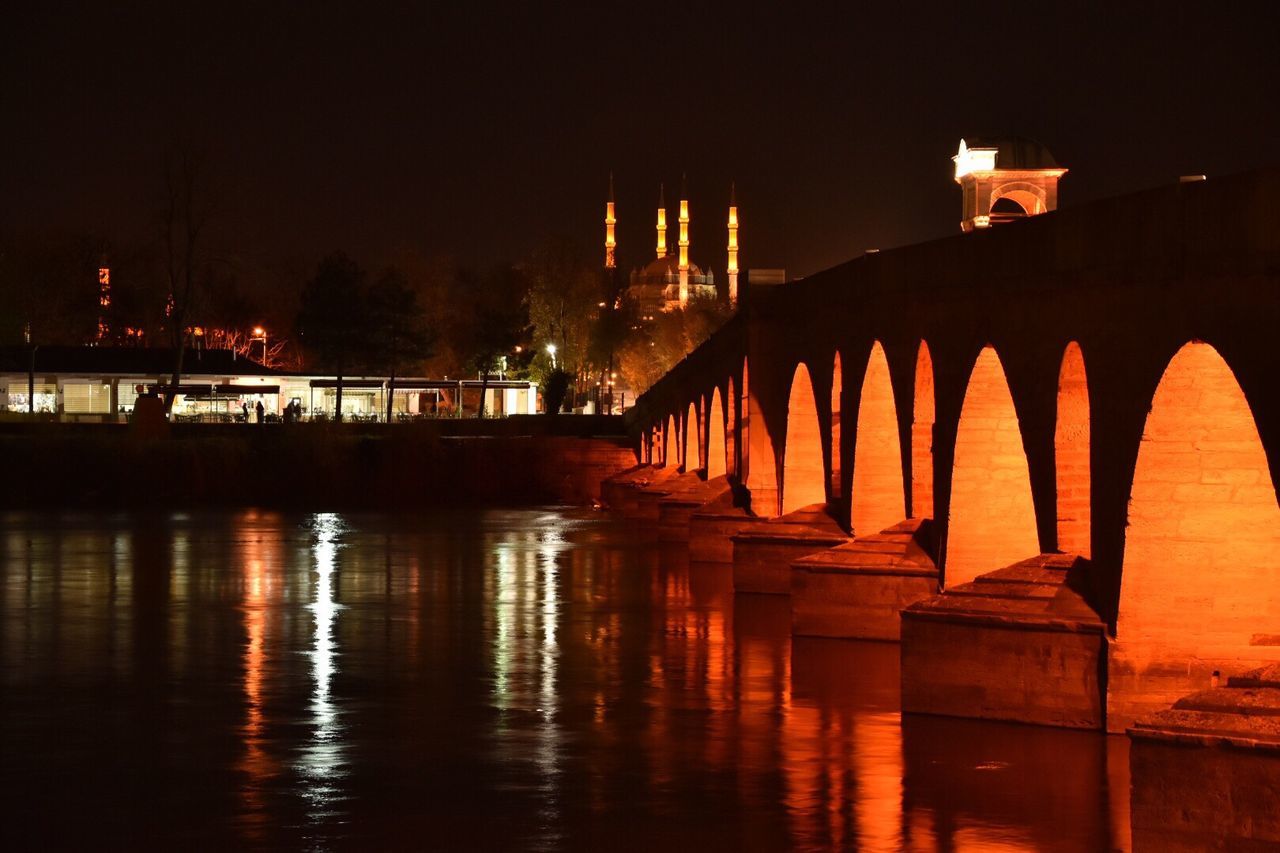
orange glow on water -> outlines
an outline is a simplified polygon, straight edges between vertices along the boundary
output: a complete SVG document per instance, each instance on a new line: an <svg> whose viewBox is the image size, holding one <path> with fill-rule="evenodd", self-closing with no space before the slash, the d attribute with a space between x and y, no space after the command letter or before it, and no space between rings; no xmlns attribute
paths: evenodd
<svg viewBox="0 0 1280 853"><path fill-rule="evenodd" d="M1002 568L1040 553L1028 465L1016 411L996 349L986 346L979 355L970 374L957 431L944 568L945 586L950 587L973 580L977 575Z"/></svg>

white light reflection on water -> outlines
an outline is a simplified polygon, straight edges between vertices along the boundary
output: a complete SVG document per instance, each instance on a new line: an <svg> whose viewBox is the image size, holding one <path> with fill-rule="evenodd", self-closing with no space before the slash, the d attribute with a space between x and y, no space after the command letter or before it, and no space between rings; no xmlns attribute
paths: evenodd
<svg viewBox="0 0 1280 853"><path fill-rule="evenodd" d="M309 817L314 821L332 814L340 792L339 782L344 774L343 728L339 711L332 699L331 681L337 667L337 650L333 635L336 619L341 607L334 599L334 577L339 538L345 528L338 514L322 513L313 516L312 525L316 538L313 549L316 575L313 602L307 607L313 614L314 629L312 645L309 655L313 686L310 706L312 735L308 744L303 748L297 767L309 784L305 793L310 806Z"/></svg>

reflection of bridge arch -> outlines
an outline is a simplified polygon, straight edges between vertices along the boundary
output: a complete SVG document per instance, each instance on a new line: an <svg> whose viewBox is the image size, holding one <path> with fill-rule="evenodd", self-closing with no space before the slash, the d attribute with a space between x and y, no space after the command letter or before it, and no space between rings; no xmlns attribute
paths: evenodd
<svg viewBox="0 0 1280 853"><path fill-rule="evenodd" d="M906 514L901 446L897 414L888 362L882 345L876 340L870 351L860 391L855 432L851 498L851 520L853 535L860 536L877 533L901 521Z"/></svg>
<svg viewBox="0 0 1280 853"><path fill-rule="evenodd" d="M1225 677L1280 657L1280 519L1275 490L1267 458L1252 411L1231 368L1209 343L1188 343L1173 356L1157 386L1143 432L1132 479L1115 640L1111 652L1109 710L1122 718L1167 705L1188 692L1208 687L1215 670Z"/></svg>
<svg viewBox="0 0 1280 853"><path fill-rule="evenodd" d="M955 437L944 564L945 586L952 587L972 580L979 574L1007 566L1040 553L1029 470L1018 418L1000 359L994 348L986 345L978 355L969 377Z"/></svg>
<svg viewBox="0 0 1280 853"><path fill-rule="evenodd" d="M821 426L814 387L808 368L804 363L800 363L793 374L788 402L786 424L786 439L783 456L783 470L781 486L781 514L786 514L806 506L825 502L827 495L825 481L824 454Z"/></svg>
<svg viewBox="0 0 1280 853"><path fill-rule="evenodd" d="M726 414L718 385L714 389L707 408L706 426L707 436L706 475L708 480L727 474L726 448ZM732 379L729 386L732 387Z"/></svg>

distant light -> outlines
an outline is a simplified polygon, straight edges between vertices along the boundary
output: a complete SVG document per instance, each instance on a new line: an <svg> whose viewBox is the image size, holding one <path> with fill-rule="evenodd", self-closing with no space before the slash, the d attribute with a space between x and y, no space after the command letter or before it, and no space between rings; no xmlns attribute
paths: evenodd
<svg viewBox="0 0 1280 853"><path fill-rule="evenodd" d="M262 337L266 335L265 329L261 326L255 326L253 330L253 335L257 337Z"/></svg>
<svg viewBox="0 0 1280 853"><path fill-rule="evenodd" d="M516 345L514 350L516 353L520 353L524 350L523 349L521 345Z"/></svg>
<svg viewBox="0 0 1280 853"><path fill-rule="evenodd" d="M1179 183L1193 183L1207 180L1206 175L1184 175L1179 178Z"/></svg>
<svg viewBox="0 0 1280 853"><path fill-rule="evenodd" d="M553 343L548 343L546 346L546 350L549 354L554 355L557 351L557 346Z"/></svg>

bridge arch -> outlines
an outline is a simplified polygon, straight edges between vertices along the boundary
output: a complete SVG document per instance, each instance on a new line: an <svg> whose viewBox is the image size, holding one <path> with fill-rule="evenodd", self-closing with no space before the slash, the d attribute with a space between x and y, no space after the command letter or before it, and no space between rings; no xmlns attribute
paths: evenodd
<svg viewBox="0 0 1280 853"><path fill-rule="evenodd" d="M678 454L679 429L677 417L673 414L668 416L663 436L663 465L673 464L678 467L679 463Z"/></svg>
<svg viewBox="0 0 1280 853"><path fill-rule="evenodd" d="M875 340L869 354L859 396L856 425L851 498L851 519L853 534L857 537L877 533L901 521L906 511L901 446L896 407L888 363L883 346Z"/></svg>
<svg viewBox="0 0 1280 853"><path fill-rule="evenodd" d="M844 398L844 386L842 374L842 362L840 353L837 351L834 356L831 387L831 429L830 452L830 494L832 499L840 498L842 492L842 402Z"/></svg>
<svg viewBox="0 0 1280 853"><path fill-rule="evenodd" d="M788 402L781 488L781 514L786 514L812 504L825 502L827 498L822 433L814 388L808 368L802 361L796 368L792 378Z"/></svg>
<svg viewBox="0 0 1280 853"><path fill-rule="evenodd" d="M1054 442L1056 489L1056 525L1058 550L1087 557L1091 556L1091 450L1089 387L1083 354L1078 343L1072 340L1065 348L1059 374Z"/></svg>
<svg viewBox="0 0 1280 853"><path fill-rule="evenodd" d="M935 396L933 364L928 344L922 338L918 350L914 375L914 386L911 435L911 518L933 518L933 438L935 418Z"/></svg>
<svg viewBox="0 0 1280 853"><path fill-rule="evenodd" d="M742 392L742 419L740 429L745 451L742 462L746 470L746 478L751 500L751 511L759 517L772 517L777 515L779 510L780 486L778 475L777 459L764 417L764 407L757 393L752 390L747 371L747 367L744 362Z"/></svg>
<svg viewBox="0 0 1280 853"><path fill-rule="evenodd" d="M691 402L688 408L685 423L682 456L681 462L686 473L696 472L700 467L700 428L698 411L696 402Z"/></svg>
<svg viewBox="0 0 1280 853"><path fill-rule="evenodd" d="M727 471L726 452L726 433L724 408L719 386L714 389L707 407L706 423L707 439L706 466L706 476L708 480L725 475Z"/></svg>
<svg viewBox="0 0 1280 853"><path fill-rule="evenodd" d="M1232 369L1212 345L1192 341L1178 350L1167 366L1153 396L1137 456L1130 494L1115 641L1111 650L1108 705L1119 724L1144 711L1166 706L1188 692L1209 687L1215 670L1225 677L1280 658L1280 511L1268 461L1252 411Z"/></svg>
<svg viewBox="0 0 1280 853"><path fill-rule="evenodd" d="M727 384L727 392L725 398L725 426L726 460L727 473L736 478L740 478L742 472L740 460L740 456L742 445L739 429L737 385L731 375ZM743 369L745 373L745 361Z"/></svg>
<svg viewBox="0 0 1280 853"><path fill-rule="evenodd" d="M971 371L956 432L944 560L944 578L947 588L974 580L976 576L1040 554L1040 549L1028 465L1019 422L1001 360L992 345L982 348Z"/></svg>

